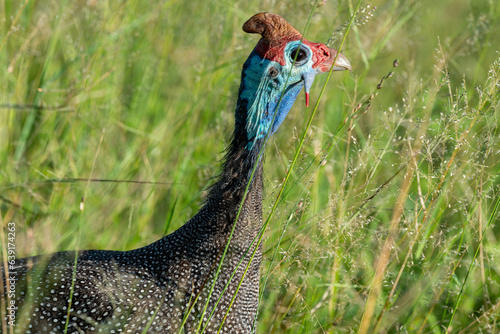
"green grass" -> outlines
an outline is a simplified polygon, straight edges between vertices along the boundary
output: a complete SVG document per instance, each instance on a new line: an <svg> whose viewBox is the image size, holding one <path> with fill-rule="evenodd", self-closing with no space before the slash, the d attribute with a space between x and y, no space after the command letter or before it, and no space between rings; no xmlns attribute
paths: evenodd
<svg viewBox="0 0 500 334"><path fill-rule="evenodd" d="M500 227L499 223L500 163L500 7L494 0L396 1L374 1L373 17L350 30L343 52L353 65L353 73L333 73L279 204L269 224L264 243L263 290L259 316L259 333L500 333ZM0 43L2 78L0 85L0 213L4 227L9 221L16 224L16 252L19 257L70 249L103 249L126 250L145 246L178 228L198 210L230 137L241 66L259 38L242 32L241 25L257 11L270 11L280 14L300 30L304 29L313 2L236 1L45 1L5 0L1 2ZM266 151L264 220L269 214L311 113L301 96L278 133L270 141ZM356 1L323 2L316 8L305 37L312 41L325 42L351 17ZM310 100L315 103L327 75L317 79ZM121 182L69 181L74 178L117 180ZM391 71L395 73L377 90L378 82Z"/></svg>

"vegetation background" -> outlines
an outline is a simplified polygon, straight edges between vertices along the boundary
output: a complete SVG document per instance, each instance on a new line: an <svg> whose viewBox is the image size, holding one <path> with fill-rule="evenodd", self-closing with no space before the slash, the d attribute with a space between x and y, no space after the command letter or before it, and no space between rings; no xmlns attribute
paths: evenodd
<svg viewBox="0 0 500 334"><path fill-rule="evenodd" d="M500 333L500 226L499 222L500 164L500 6L495 0L376 0L362 8L342 50L353 66L353 73L335 73L329 82L285 191L286 195L271 219L265 240L258 333ZM198 210L230 137L241 66L259 38L242 32L241 26L254 12L275 11L303 32L312 13L305 35L310 41L327 42L333 35L332 47L339 48L343 27L355 11L356 1L308 1L48 0L2 0L0 10L0 215L3 226L16 222L16 253L20 257L71 249L102 249L125 250L142 247L177 229ZM278 133L268 143L265 170L265 219L269 214L313 108L306 109L302 94ZM317 79L312 91L312 102L316 101L327 75ZM377 85L391 70L395 73L377 89ZM5 256L6 234L2 234L2 249Z"/></svg>

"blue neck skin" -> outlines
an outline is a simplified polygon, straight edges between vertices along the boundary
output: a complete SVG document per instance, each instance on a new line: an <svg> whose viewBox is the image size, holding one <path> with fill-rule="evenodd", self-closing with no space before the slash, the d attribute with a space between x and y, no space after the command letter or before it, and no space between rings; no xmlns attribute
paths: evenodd
<svg viewBox="0 0 500 334"><path fill-rule="evenodd" d="M289 74L287 69L278 63L261 58L254 50L243 66L243 71L238 104L246 106L246 115L236 115L236 117L246 117L244 123L248 142L245 148L252 151L255 141L260 139L264 139L269 131L269 136L275 133L286 117L301 90L304 86L304 82L299 74L295 73ZM278 71L276 76L272 77L269 73L272 68Z"/></svg>

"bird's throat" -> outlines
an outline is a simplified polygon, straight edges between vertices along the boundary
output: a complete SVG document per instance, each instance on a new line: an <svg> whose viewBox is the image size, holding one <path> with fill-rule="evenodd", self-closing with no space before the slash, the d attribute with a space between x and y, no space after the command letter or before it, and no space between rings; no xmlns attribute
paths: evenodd
<svg viewBox="0 0 500 334"><path fill-rule="evenodd" d="M246 147L247 150L252 150L256 140L262 139L266 139L275 133L286 117L304 84L302 81L295 81L291 79L287 73L280 73L286 70L281 65L262 58L254 52L253 52L244 65L236 115L237 125L244 125L244 129L247 134L248 143ZM279 74L274 77L270 74L274 71ZM239 119L244 124L237 124Z"/></svg>

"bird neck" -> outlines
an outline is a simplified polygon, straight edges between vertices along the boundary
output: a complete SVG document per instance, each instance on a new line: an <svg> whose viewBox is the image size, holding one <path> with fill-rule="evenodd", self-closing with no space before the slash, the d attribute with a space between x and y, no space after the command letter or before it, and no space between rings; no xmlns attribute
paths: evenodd
<svg viewBox="0 0 500 334"><path fill-rule="evenodd" d="M263 153L265 139L255 140L250 149L244 123L237 117L234 134L226 152L221 171L216 181L211 187L204 207L211 212L217 212L219 217L214 223L218 226L214 229L221 231L223 236L233 229L233 225L236 224L232 241L236 244L246 245L254 239L261 227L262 223ZM237 103L237 111L240 115L244 113L245 104Z"/></svg>
<svg viewBox="0 0 500 334"><path fill-rule="evenodd" d="M257 192L261 195L263 186L262 181L262 175L263 169L262 162L263 158L264 140L258 140L254 142L251 149L248 148L248 141L245 133L240 131L236 128L231 142L227 150L222 166L222 170L217 181L211 188L209 193L208 200L217 198L221 199L230 199L235 202L228 207L235 208L239 207L236 202L240 203L248 200L250 194ZM245 198L245 191L247 195Z"/></svg>

